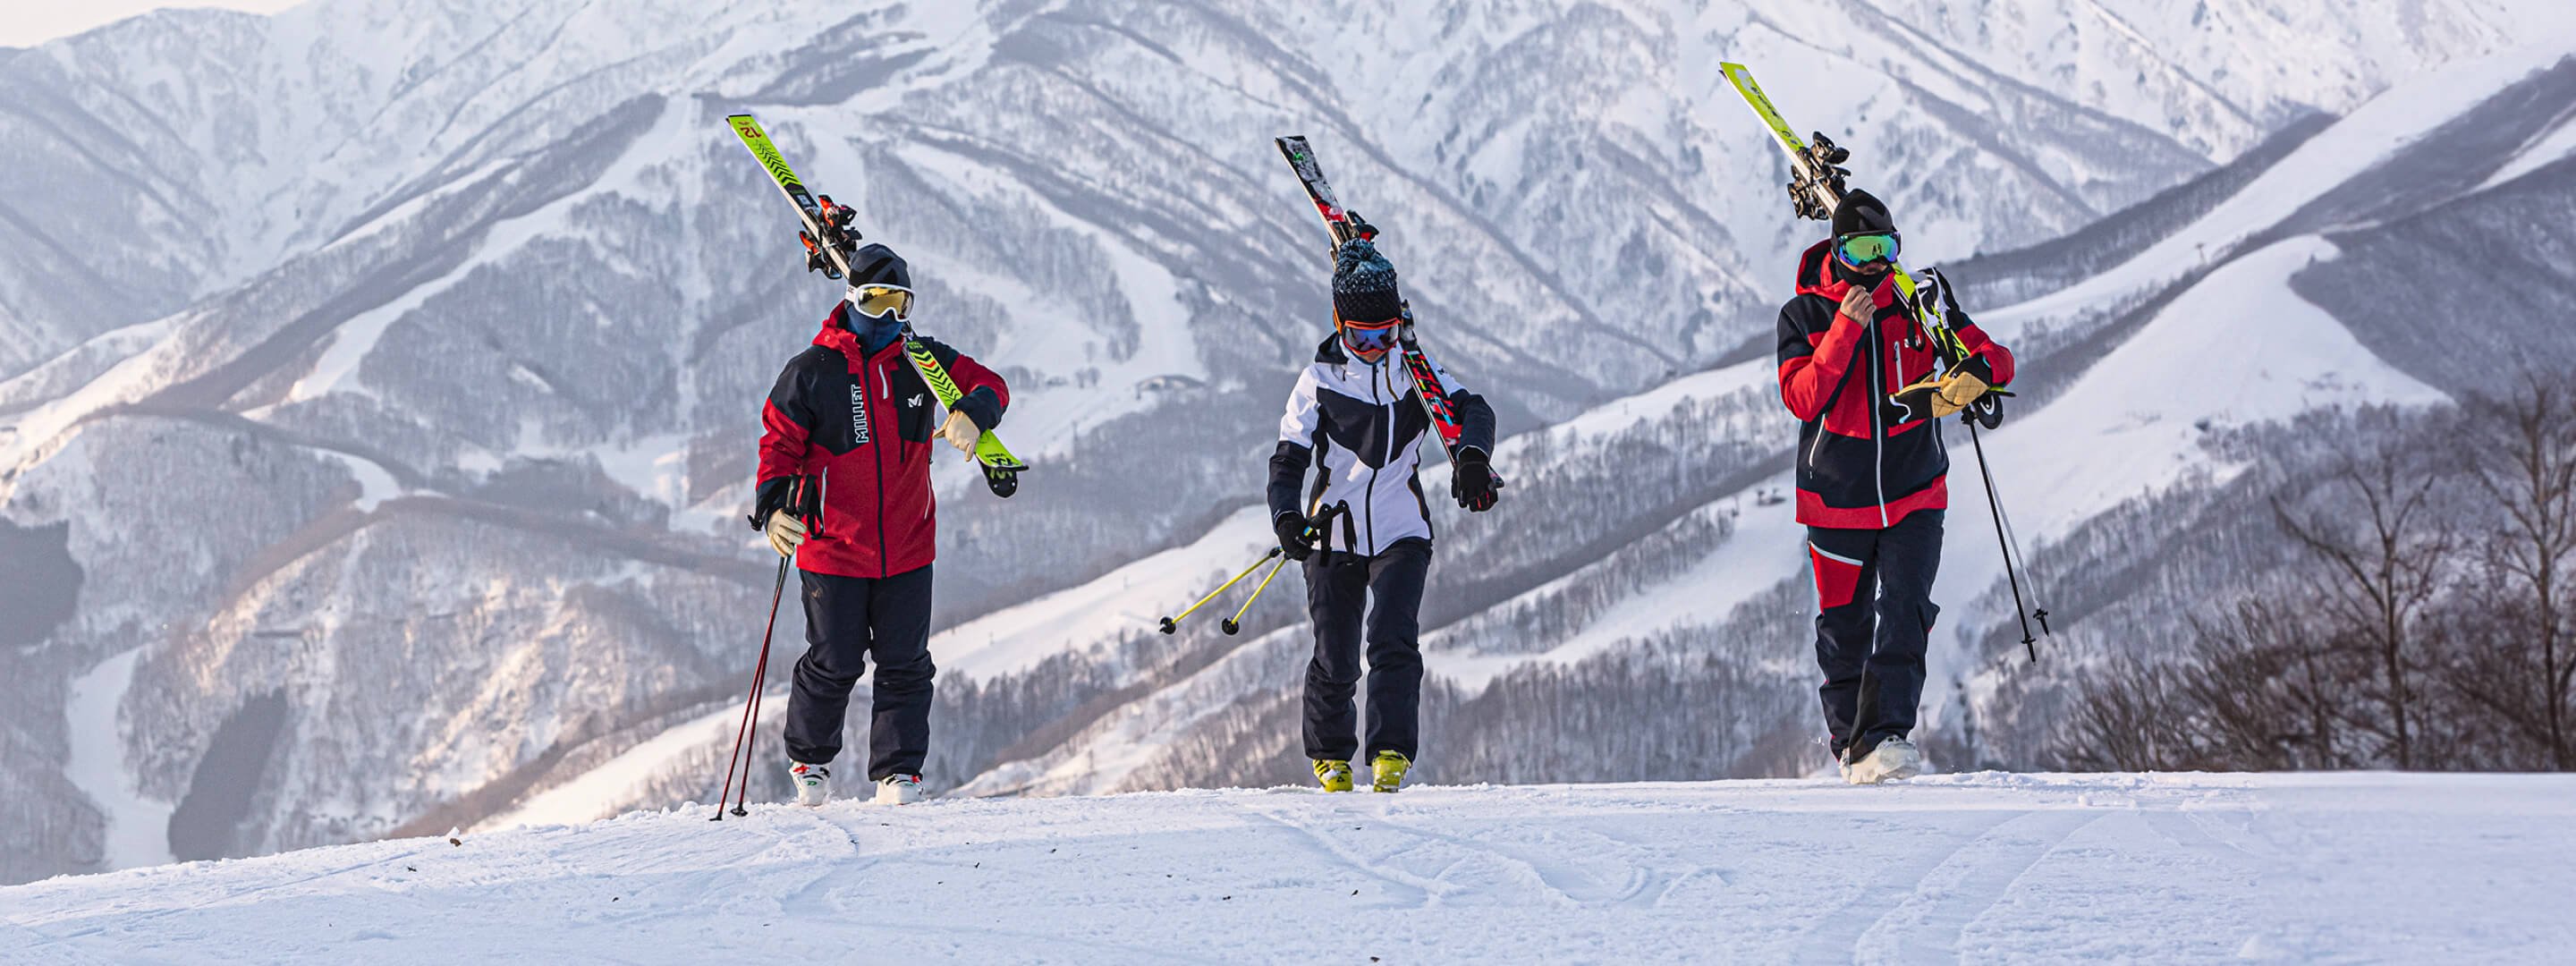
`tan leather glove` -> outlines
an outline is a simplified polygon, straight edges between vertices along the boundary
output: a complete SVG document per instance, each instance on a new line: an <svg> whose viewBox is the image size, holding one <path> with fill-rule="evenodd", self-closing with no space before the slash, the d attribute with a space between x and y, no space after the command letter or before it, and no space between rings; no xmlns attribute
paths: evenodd
<svg viewBox="0 0 2576 966"><path fill-rule="evenodd" d="M1965 407L1974 402L1991 388L1985 381L1974 374L1960 369L1941 379L1940 395L1949 403L1953 411Z"/></svg>
<svg viewBox="0 0 2576 966"><path fill-rule="evenodd" d="M1909 421L1925 418L1939 419L1954 415L1964 408L1964 404L1951 401L1946 394L1948 379L1933 373L1907 386L1892 397L1893 401L1907 410Z"/></svg>
<svg viewBox="0 0 2576 966"><path fill-rule="evenodd" d="M1842 315L1856 322L1867 323L1876 309L1872 290L1859 285L1851 285L1841 300L1839 308Z"/></svg>
<svg viewBox="0 0 2576 966"><path fill-rule="evenodd" d="M775 511L770 514L765 531L768 540L775 551L783 557L793 558L798 548L807 538L807 527L792 514L782 511Z"/></svg>
<svg viewBox="0 0 2576 966"><path fill-rule="evenodd" d="M976 445L983 431L971 418L961 411L951 410L940 430L940 435L959 451L970 455L974 453Z"/></svg>

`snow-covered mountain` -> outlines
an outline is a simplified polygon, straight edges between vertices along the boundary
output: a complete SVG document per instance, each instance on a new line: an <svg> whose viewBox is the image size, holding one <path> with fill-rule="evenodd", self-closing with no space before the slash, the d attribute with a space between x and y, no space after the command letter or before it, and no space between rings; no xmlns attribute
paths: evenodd
<svg viewBox="0 0 2576 966"><path fill-rule="evenodd" d="M666 796L719 748L669 730L725 703L748 666L769 569L741 526L759 397L834 294L797 270L779 206L720 118L758 112L809 177L917 263L926 328L1000 365L1019 391L1004 434L1039 464L1007 504L944 464L942 779L984 791L1066 791L1256 778L1273 772L1295 635L1284 593L1248 620L1257 636L1150 635L1150 619L1259 542L1250 507L1278 396L1325 326L1320 237L1267 139L1308 133L1352 205L1380 223L1435 349L1503 408L1514 491L1499 513L1445 533L1430 623L1458 773L1565 779L1799 767L1794 537L1757 492L1777 488L1785 437L1756 358L1804 227L1783 217L1780 160L1713 66L1748 60L1794 121L1836 134L1930 259L2086 238L2085 283L1986 318L2040 359L2048 404L1994 437L1999 464L2042 465L2068 445L2132 459L2010 479L2025 534L2056 534L2194 468L2173 430L2208 412L2135 408L2135 374L2189 355L2250 298L2278 299L2294 364L2248 375L2243 395L2179 404L2260 420L2336 399L2415 399L2437 375L2375 362L2372 330L2279 288L2338 243L2307 237L2395 214L2355 202L2441 119L2463 118L2554 57L2491 58L2570 19L2556 4L1994 3L1921 10L1787 0L1693 10L1651 3L731 4L318 0L276 17L168 10L0 59L0 358L1 640L0 879L371 838L407 826L467 824L568 787L605 788L593 811ZM1709 734L1666 764L1536 753L1510 705L1626 692L1650 677ZM2408 215L2556 182L2566 102L2548 89L2498 107L2524 132L2480 179L2405 195ZM2049 248L1997 267L2049 292L2071 274ZM1978 653L1992 600L1957 609L1955 655ZM1966 556L1943 578L1954 596L1991 583ZM2138 365L2086 365L2111 344Z"/></svg>

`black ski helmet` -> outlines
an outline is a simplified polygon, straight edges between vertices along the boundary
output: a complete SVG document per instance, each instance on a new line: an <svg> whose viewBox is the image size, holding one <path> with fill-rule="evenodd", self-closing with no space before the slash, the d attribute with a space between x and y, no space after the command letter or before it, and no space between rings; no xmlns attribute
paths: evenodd
<svg viewBox="0 0 2576 966"><path fill-rule="evenodd" d="M1844 283L1874 288L1887 276L1883 263L1871 263L1882 267L1866 271L1845 261L1840 252L1844 240L1855 235L1894 234L1896 230L1891 216L1883 202L1864 190L1853 190L1843 196L1831 219L1833 234L1827 245L1832 249L1823 260L1833 277Z"/></svg>
<svg viewBox="0 0 2576 966"><path fill-rule="evenodd" d="M1831 220L1832 235L1838 240L1851 235L1891 232L1896 230L1892 218L1885 204L1867 191L1855 189L1844 195L1833 213Z"/></svg>

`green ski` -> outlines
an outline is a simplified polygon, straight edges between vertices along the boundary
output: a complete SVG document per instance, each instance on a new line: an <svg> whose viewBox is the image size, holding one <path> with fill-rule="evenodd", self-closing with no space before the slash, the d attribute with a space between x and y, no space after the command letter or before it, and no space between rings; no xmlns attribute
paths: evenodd
<svg viewBox="0 0 2576 966"><path fill-rule="evenodd" d="M848 260L861 236L851 225L855 211L809 191L753 116L741 113L727 117L731 128L798 210L804 226L799 235L808 252L808 267L835 279L846 278L850 270ZM1014 456L992 431L985 431L976 442L974 455L994 495L1006 498L1016 493L1017 475L1029 467ZM905 356L944 407L953 407L963 395L945 368L907 325L904 331Z"/></svg>
<svg viewBox="0 0 2576 966"><path fill-rule="evenodd" d="M1810 142L1801 139L1783 118L1744 64L1724 61L1720 66L1724 74L1770 131L1791 162L1792 176L1787 188L1799 218L1830 220L1846 189L1845 180L1850 172L1841 166L1850 153L1818 131ZM1931 289L1938 289L1944 299L1954 299L1936 271L1933 286L1922 286L1902 265L1895 265L1892 272L1900 296L1930 336L1944 365L1957 366L1969 353L1938 310ZM1986 401L1974 416L1990 428L1997 424L2000 414L1996 402ZM1999 388L1988 391L1987 401L2011 394Z"/></svg>

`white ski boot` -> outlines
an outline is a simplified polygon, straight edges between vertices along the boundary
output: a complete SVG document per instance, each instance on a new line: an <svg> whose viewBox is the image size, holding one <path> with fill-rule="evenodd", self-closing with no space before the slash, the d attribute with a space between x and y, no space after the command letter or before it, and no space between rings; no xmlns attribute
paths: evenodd
<svg viewBox="0 0 2576 966"><path fill-rule="evenodd" d="M1846 779L1852 784L1877 784L1888 780L1912 778L1923 773L1921 754L1910 741L1902 737L1892 737L1880 741L1870 754L1850 764Z"/></svg>
<svg viewBox="0 0 2576 966"><path fill-rule="evenodd" d="M897 774L878 781L874 803L881 805L901 805L915 803L926 797L922 787L922 776Z"/></svg>
<svg viewBox="0 0 2576 966"><path fill-rule="evenodd" d="M811 807L820 806L828 800L830 795L830 774L826 765L802 763L791 760L788 769L791 781L797 792L796 804Z"/></svg>

